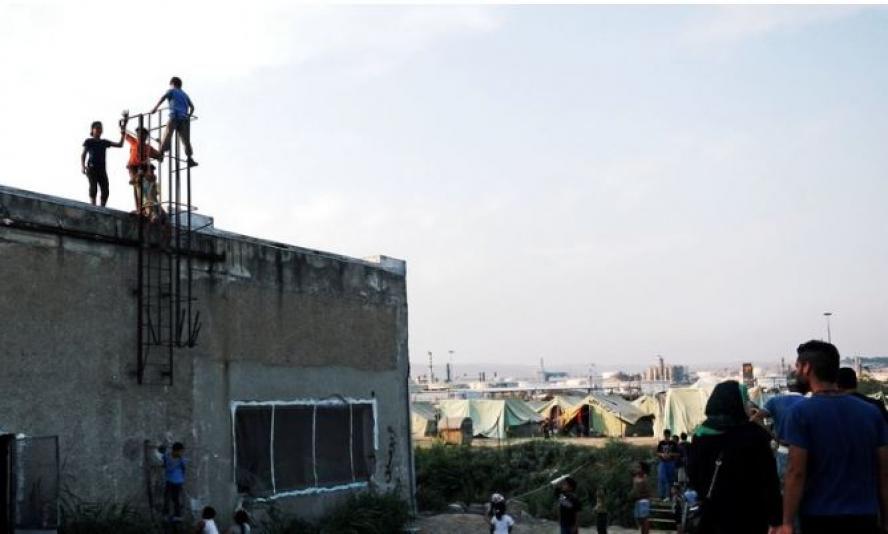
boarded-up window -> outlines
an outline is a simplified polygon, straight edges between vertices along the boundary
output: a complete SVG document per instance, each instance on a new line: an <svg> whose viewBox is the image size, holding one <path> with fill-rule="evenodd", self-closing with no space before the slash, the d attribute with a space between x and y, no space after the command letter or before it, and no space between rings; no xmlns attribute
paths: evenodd
<svg viewBox="0 0 888 534"><path fill-rule="evenodd" d="M375 434L374 401L295 401L291 403L235 403L234 420L236 479L239 492L255 496L266 496L279 493L362 483L368 480L375 457Z"/></svg>

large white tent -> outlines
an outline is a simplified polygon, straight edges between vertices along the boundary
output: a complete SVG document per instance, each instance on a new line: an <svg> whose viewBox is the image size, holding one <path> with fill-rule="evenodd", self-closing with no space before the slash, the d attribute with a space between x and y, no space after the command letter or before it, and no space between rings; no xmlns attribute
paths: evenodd
<svg viewBox="0 0 888 534"><path fill-rule="evenodd" d="M510 437L531 435L536 433L543 418L524 402L518 399L450 399L440 401L438 408L442 417L472 418L474 436L499 439Z"/></svg>

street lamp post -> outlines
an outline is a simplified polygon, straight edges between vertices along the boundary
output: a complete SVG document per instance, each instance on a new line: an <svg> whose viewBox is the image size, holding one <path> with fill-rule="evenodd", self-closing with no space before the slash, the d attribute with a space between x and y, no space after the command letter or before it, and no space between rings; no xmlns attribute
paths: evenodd
<svg viewBox="0 0 888 534"><path fill-rule="evenodd" d="M828 342L831 343L831 337L830 318L833 312L824 312L823 315L826 319L826 323L828 338Z"/></svg>

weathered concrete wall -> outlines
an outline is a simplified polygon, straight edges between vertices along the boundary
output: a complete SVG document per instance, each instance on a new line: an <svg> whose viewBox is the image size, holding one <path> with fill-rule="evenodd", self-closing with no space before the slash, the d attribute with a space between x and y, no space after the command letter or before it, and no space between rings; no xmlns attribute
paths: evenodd
<svg viewBox="0 0 888 534"><path fill-rule="evenodd" d="M402 263L390 260L377 264L207 229L199 236L199 249L224 254L223 262L195 261L195 290L203 324L197 348L177 350L173 386L137 385L133 373L136 362L136 248L132 246L138 230L129 214L0 187L0 364L0 429L31 435L59 435L65 488L86 500L122 500L146 504L144 440L178 439L187 443L192 464L186 490L196 505L211 503L225 515L240 501L234 485L231 402L241 400L289 400L341 396L377 399L380 442L373 482L383 487L399 486L407 494L411 486L409 432L406 381L408 371L406 286ZM312 497L289 497L279 502L312 517L343 496L342 492Z"/></svg>

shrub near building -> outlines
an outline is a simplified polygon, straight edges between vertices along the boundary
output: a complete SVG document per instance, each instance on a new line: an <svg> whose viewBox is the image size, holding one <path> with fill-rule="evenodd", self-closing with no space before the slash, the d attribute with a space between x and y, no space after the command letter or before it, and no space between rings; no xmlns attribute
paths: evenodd
<svg viewBox="0 0 888 534"><path fill-rule="evenodd" d="M579 484L577 493L583 504L580 524L589 525L594 523L593 509L596 492L601 487L606 493L605 501L612 523L632 525L632 504L627 497L631 488L631 471L639 460L652 460L652 452L649 448L636 446L613 440L601 448L580 447L545 441L534 441L497 449L482 447L458 447L442 445L416 450L417 503L422 511L441 511L450 503L485 503L493 492L499 492L511 499L518 498L527 505L528 512L537 517L557 519L557 506L554 492L548 483L561 474L573 473Z"/></svg>

